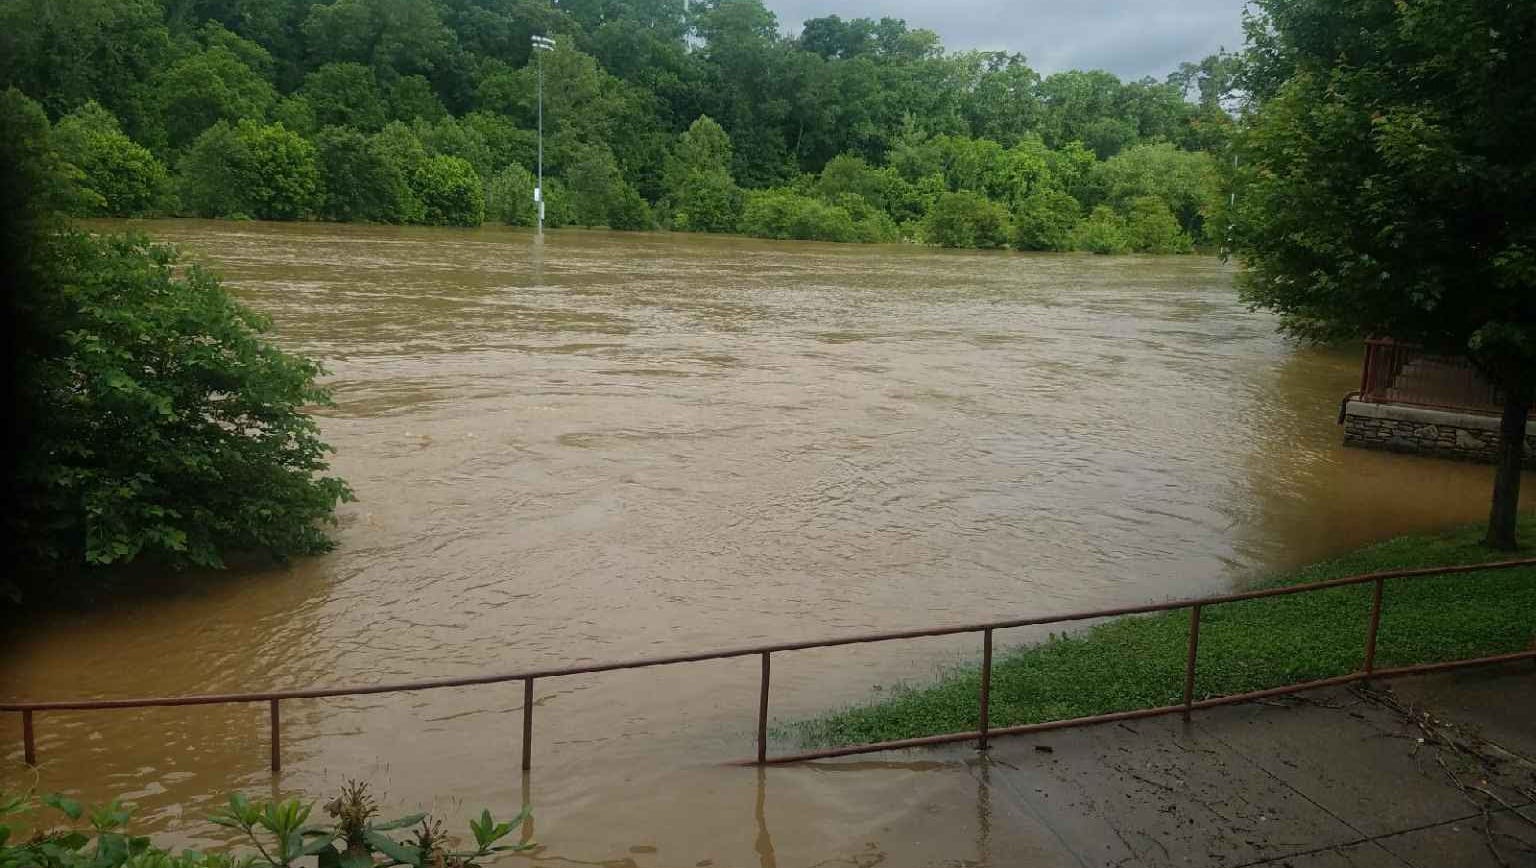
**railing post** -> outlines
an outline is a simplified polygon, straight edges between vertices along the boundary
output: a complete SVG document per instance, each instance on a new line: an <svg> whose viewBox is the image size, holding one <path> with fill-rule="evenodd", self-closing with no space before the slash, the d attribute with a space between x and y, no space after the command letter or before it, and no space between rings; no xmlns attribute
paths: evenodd
<svg viewBox="0 0 1536 868"><path fill-rule="evenodd" d="M280 719L279 700L272 698L269 702L270 734L270 768L273 773L281 772L280 726Z"/></svg>
<svg viewBox="0 0 1536 868"><path fill-rule="evenodd" d="M521 767L524 772L531 769L532 728L533 720L534 694L534 678L524 678L524 696Z"/></svg>
<svg viewBox="0 0 1536 868"><path fill-rule="evenodd" d="M1202 605L1196 604L1191 607L1184 688L1184 709L1182 715L1185 722L1190 719L1194 695L1196 662L1198 651Z"/></svg>
<svg viewBox="0 0 1536 868"><path fill-rule="evenodd" d="M767 755L767 728L771 666L771 652L761 652L761 673L757 737L757 762L760 766L766 763Z"/></svg>
<svg viewBox="0 0 1536 868"><path fill-rule="evenodd" d="M1382 608L1384 580L1379 578L1374 581L1372 607L1367 634L1363 666L1363 670L1367 675L1374 671L1378 634Z"/></svg>
<svg viewBox="0 0 1536 868"><path fill-rule="evenodd" d="M984 631L983 656L979 702L979 730L978 749L985 752L988 748L990 721L990 687L992 678L993 630L989 628Z"/></svg>
<svg viewBox="0 0 1536 868"><path fill-rule="evenodd" d="M24 760L26 765L35 767L37 765L33 718L33 712L29 709L25 709L21 712L22 720L24 751Z"/></svg>

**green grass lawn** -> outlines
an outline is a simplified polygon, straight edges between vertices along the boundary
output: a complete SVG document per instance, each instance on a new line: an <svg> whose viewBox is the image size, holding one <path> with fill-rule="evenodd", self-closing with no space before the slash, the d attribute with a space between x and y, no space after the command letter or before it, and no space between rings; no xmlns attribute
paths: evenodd
<svg viewBox="0 0 1536 868"><path fill-rule="evenodd" d="M1000 727L1181 703L1189 617L1183 610L1109 621L1075 634L1002 652L994 659L990 725ZM1214 697L1351 673L1361 667L1372 587L1363 585L1207 607L1203 610L1195 698ZM1381 668L1526 650L1536 638L1536 567L1427 578L1390 580L1386 583L1376 665ZM856 744L978 729L979 664L958 667L927 686L898 686L879 699L785 727L783 731L806 747ZM1517 556L1482 548L1483 526L1461 528L1444 534L1404 536L1258 583L1256 587L1292 585L1375 571L1505 560L1534 556L1529 543L1536 539L1536 514L1522 516L1521 533L1528 546Z"/></svg>

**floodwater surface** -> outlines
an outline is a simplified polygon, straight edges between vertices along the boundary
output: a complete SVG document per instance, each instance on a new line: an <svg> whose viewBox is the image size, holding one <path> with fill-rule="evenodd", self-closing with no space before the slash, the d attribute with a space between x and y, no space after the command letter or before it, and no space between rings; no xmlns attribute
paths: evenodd
<svg viewBox="0 0 1536 868"><path fill-rule="evenodd" d="M174 221L133 224L218 270L242 300L272 317L276 342L325 362L336 405L319 411L322 429L359 501L341 508L337 551L324 557L191 579L88 615L52 618L11 631L0 666L0 698L116 697L366 684L525 669L1124 604L1214 591L1391 535L1485 517L1492 469L1342 448L1335 415L1358 376L1357 354L1293 348L1235 298L1232 268L1211 258L1042 256L769 242L681 235L514 232ZM41 787L138 802L139 828L195 843L219 838L201 818L230 790L322 796L347 777L369 780L390 808L440 810L453 826L483 805L506 815L531 800L542 861L632 865L985 864L977 790L964 764L911 753L761 772L726 764L752 754L759 665L748 659L537 682L532 775L519 775L520 684L285 703L282 774L269 775L264 705L38 714ZM977 651L974 637L798 652L774 657L773 717L787 721L871 696L876 685L922 678ZM0 786L30 786L11 714L0 747Z"/></svg>

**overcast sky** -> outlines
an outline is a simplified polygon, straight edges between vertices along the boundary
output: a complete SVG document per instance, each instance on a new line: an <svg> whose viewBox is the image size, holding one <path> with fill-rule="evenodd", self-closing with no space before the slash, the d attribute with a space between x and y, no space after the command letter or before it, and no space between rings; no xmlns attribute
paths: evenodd
<svg viewBox="0 0 1536 868"><path fill-rule="evenodd" d="M1150 75L1160 79L1184 61L1196 61L1221 48L1240 49L1242 0L765 0L787 32L796 33L807 18L836 14L844 18L904 18L910 27L936 30L948 49L1006 50L1025 54L1031 66L1043 73L1072 69L1106 69L1128 80Z"/></svg>

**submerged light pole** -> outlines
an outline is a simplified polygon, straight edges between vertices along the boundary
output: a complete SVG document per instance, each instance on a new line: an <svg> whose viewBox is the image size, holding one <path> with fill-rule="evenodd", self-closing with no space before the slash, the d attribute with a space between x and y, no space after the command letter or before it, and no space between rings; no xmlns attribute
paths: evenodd
<svg viewBox="0 0 1536 868"><path fill-rule="evenodd" d="M537 55L538 125L538 157L537 180L533 196L537 211L537 233L542 236L545 213L545 207L542 187L543 169L543 86L542 53L555 50L555 41L551 38L534 34L532 38L533 52Z"/></svg>

